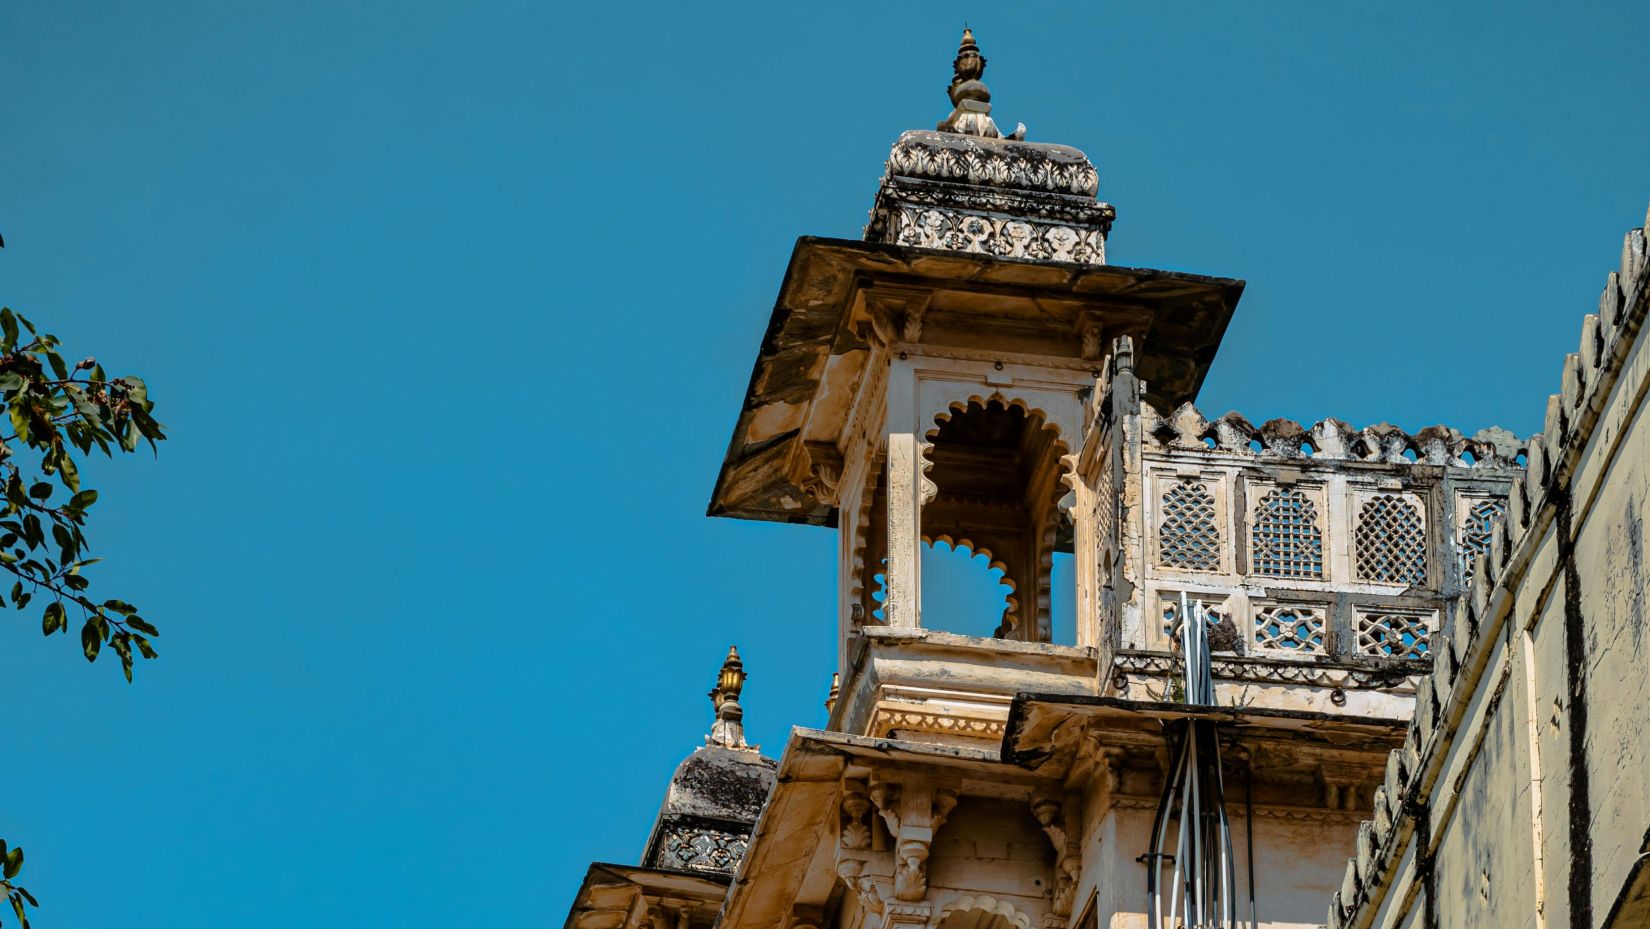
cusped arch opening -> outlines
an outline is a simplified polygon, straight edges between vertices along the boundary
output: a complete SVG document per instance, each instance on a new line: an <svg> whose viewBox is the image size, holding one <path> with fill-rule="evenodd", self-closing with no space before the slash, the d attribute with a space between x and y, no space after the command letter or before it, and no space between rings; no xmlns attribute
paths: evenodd
<svg viewBox="0 0 1650 929"><path fill-rule="evenodd" d="M1006 901L987 896L961 898L944 909L935 929L1029 929L1030 919Z"/></svg>
<svg viewBox="0 0 1650 929"><path fill-rule="evenodd" d="M922 509L924 540L945 540L953 550L960 541L970 553L986 552L1012 594L1002 595L1000 621L985 628L980 612L990 607L992 592L973 567L973 581L963 569L977 559L957 560L955 550L925 552L923 624L932 629L1029 641L1075 641L1074 596L1056 596L1053 584L1071 585L1070 571L1055 568L1072 549L1072 527L1062 501L1068 493L1063 477L1068 449L1058 429L1043 412L1014 399L994 396L955 402L934 418L934 426L926 431L928 475L936 495ZM980 590L965 601L958 592Z"/></svg>

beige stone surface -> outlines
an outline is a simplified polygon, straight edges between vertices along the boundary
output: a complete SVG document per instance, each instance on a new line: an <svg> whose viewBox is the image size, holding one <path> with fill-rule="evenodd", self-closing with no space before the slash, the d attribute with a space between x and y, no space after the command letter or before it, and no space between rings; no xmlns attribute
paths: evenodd
<svg viewBox="0 0 1650 929"><path fill-rule="evenodd" d="M1650 925L1650 729L1644 707L1650 703L1650 643L1646 643L1646 513L1650 492L1650 420L1644 399L1650 384L1650 343L1646 339L1645 233L1635 228L1625 237L1621 270L1609 275L1598 315L1584 318L1581 350L1565 357L1540 442L1531 446L1527 479L1514 487L1509 512L1460 607L1462 638L1433 674L1452 678L1440 701L1411 726L1412 763L1403 763L1393 793L1401 799L1399 816L1373 828L1383 835L1328 911L1331 926L1553 926L1622 927Z"/></svg>

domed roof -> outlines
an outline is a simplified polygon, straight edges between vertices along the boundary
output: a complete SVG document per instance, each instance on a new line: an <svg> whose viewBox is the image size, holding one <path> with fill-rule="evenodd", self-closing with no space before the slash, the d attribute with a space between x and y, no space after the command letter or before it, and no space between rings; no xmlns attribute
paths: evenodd
<svg viewBox="0 0 1650 929"><path fill-rule="evenodd" d="M775 782L777 763L754 748L731 748L708 743L691 753L677 768L668 787L661 814L693 815L754 823Z"/></svg>
<svg viewBox="0 0 1650 929"><path fill-rule="evenodd" d="M752 829L775 783L777 763L744 741L739 694L746 676L736 649L730 649L715 688L709 693L717 714L706 745L695 750L676 767L643 858L643 866L663 869L732 874L746 848Z"/></svg>

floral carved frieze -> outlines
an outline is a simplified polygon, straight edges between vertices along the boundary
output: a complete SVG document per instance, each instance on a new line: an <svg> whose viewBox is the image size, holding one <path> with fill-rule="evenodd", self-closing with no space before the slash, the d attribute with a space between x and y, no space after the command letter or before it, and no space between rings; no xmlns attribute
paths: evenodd
<svg viewBox="0 0 1650 929"><path fill-rule="evenodd" d="M745 852L749 841L749 835L701 826L679 825L670 829L665 835L659 860L659 868L725 873L732 874Z"/></svg>
<svg viewBox="0 0 1650 929"><path fill-rule="evenodd" d="M1089 264L1104 264L1104 234L1098 229L997 216L947 208L900 205L892 212L888 240L903 245L989 255L998 257L1045 260Z"/></svg>
<svg viewBox="0 0 1650 929"><path fill-rule="evenodd" d="M911 730L1000 740L1006 730L1005 720L912 710L881 708L876 711L871 728L875 734L886 735L899 730Z"/></svg>
<svg viewBox="0 0 1650 929"><path fill-rule="evenodd" d="M891 176L923 178L973 185L1025 189L1070 195L1094 197L1098 190L1098 177L1094 166L1080 150L1061 145L1004 141L985 141L961 135L917 130L906 132L890 151L888 170Z"/></svg>

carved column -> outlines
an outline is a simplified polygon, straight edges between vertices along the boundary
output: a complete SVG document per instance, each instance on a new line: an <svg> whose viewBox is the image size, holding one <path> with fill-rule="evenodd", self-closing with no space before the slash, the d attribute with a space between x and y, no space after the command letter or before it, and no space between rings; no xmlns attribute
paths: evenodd
<svg viewBox="0 0 1650 929"><path fill-rule="evenodd" d="M915 629L920 626L921 508L934 495L934 486L924 474L929 466L916 407L915 368L907 361L893 360L888 389L887 532L886 599L883 606L889 626Z"/></svg>

